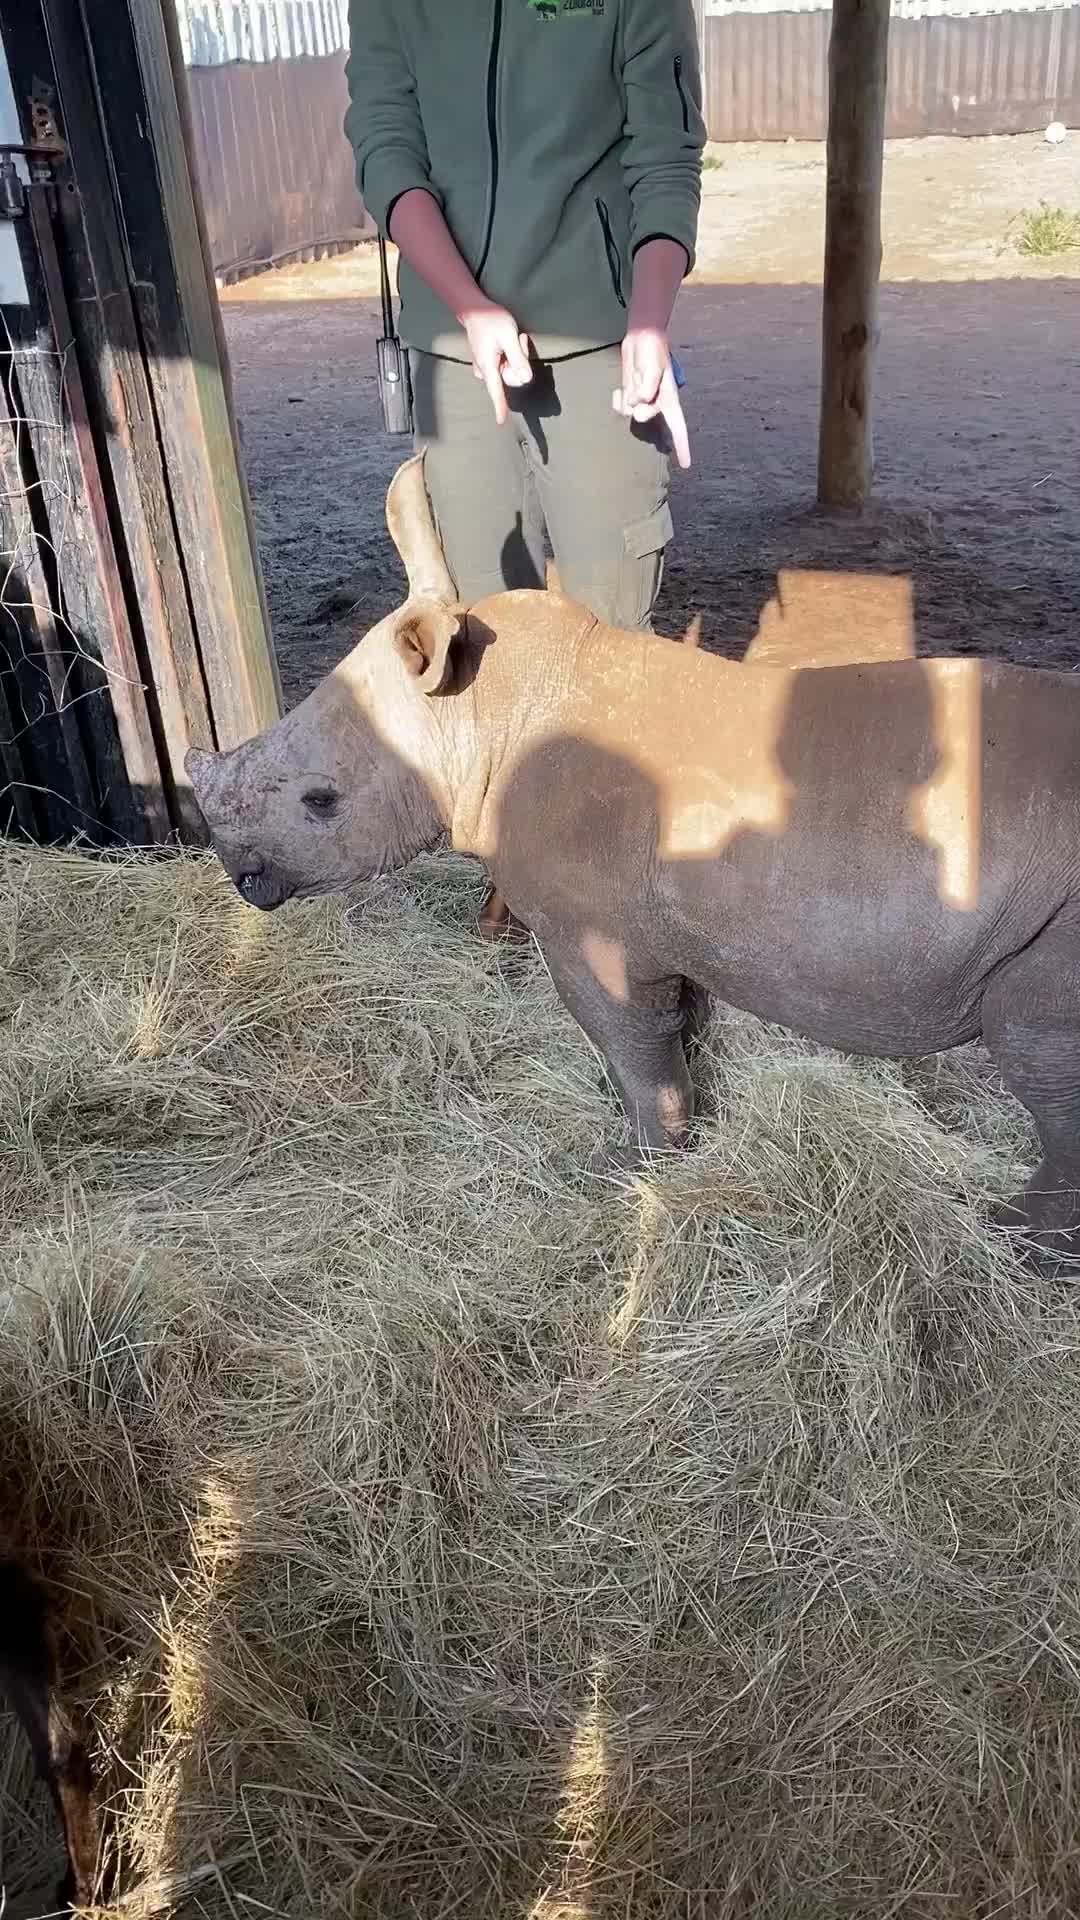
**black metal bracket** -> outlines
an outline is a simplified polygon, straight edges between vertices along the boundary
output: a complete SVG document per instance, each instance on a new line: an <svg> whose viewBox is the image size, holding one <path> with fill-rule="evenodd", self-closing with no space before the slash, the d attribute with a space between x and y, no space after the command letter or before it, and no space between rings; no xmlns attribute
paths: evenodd
<svg viewBox="0 0 1080 1920"><path fill-rule="evenodd" d="M0 143L0 159L6 160L19 157L27 161L32 171L39 168L47 171L66 156L67 149L57 137L49 140L26 143Z"/></svg>
<svg viewBox="0 0 1080 1920"><path fill-rule="evenodd" d="M15 163L18 158L28 163L31 185L53 185L53 166L67 154L63 144L55 135L50 139L27 143L0 143L0 220L13 220L25 215L27 208L27 189Z"/></svg>
<svg viewBox="0 0 1080 1920"><path fill-rule="evenodd" d="M0 220L11 221L26 214L26 190L23 180L16 167L13 155L5 151L0 157Z"/></svg>
<svg viewBox="0 0 1080 1920"><path fill-rule="evenodd" d="M53 167L67 156L67 147L60 137L53 109L47 100L33 97L29 103L33 138L28 143L0 143L0 219L13 219L23 216L27 209L26 189L15 163L17 157L27 163L32 185L53 186Z"/></svg>

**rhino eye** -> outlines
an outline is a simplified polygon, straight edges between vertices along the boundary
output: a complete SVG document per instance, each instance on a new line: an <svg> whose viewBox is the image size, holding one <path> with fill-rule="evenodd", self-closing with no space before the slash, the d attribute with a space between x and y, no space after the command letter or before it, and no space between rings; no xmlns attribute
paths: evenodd
<svg viewBox="0 0 1080 1920"><path fill-rule="evenodd" d="M336 794L323 790L312 790L303 795L303 805L316 817L324 819L329 817L335 812L338 802Z"/></svg>

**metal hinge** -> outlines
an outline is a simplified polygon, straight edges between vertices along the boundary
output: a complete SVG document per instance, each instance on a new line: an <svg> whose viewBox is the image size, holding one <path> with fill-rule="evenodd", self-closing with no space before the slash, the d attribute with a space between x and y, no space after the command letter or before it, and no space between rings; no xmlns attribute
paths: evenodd
<svg viewBox="0 0 1080 1920"><path fill-rule="evenodd" d="M31 183L51 185L53 165L66 153L63 145L54 134L52 138L26 144L0 143L0 220L13 220L26 214L27 208L26 185L16 165L16 158L27 162Z"/></svg>
<svg viewBox="0 0 1080 1920"><path fill-rule="evenodd" d="M26 214L26 190L22 179L16 167L14 156L5 153L0 159L0 220L12 220Z"/></svg>

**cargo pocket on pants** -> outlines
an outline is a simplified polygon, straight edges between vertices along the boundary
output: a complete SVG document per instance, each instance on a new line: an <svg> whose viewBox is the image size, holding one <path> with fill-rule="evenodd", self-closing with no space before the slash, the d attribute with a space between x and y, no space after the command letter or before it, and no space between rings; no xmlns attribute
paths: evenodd
<svg viewBox="0 0 1080 1920"><path fill-rule="evenodd" d="M666 501L651 514L624 528L616 620L617 625L633 629L649 626L662 579L665 549L673 537L673 521L669 505Z"/></svg>

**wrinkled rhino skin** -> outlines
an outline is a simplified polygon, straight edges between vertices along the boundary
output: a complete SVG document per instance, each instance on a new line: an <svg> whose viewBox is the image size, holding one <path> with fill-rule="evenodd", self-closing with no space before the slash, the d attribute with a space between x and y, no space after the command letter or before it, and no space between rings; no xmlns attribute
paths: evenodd
<svg viewBox="0 0 1080 1920"><path fill-rule="evenodd" d="M682 1035L687 982L741 1008L853 1054L909 1057L981 1038L1039 1130L1044 1161L1006 1216L1056 1253L1080 1254L1080 685L1069 676L971 659L903 660L799 669L725 661L664 639L610 630L558 593L512 592L460 608L431 523L420 457L399 470L388 496L387 519L410 579L406 605L370 631L299 709L230 755L191 754L188 771L221 858L245 897L260 907L365 881L445 839L485 861L497 889L539 942L561 997L605 1057L639 1141L652 1150L685 1142L693 1106Z"/></svg>

